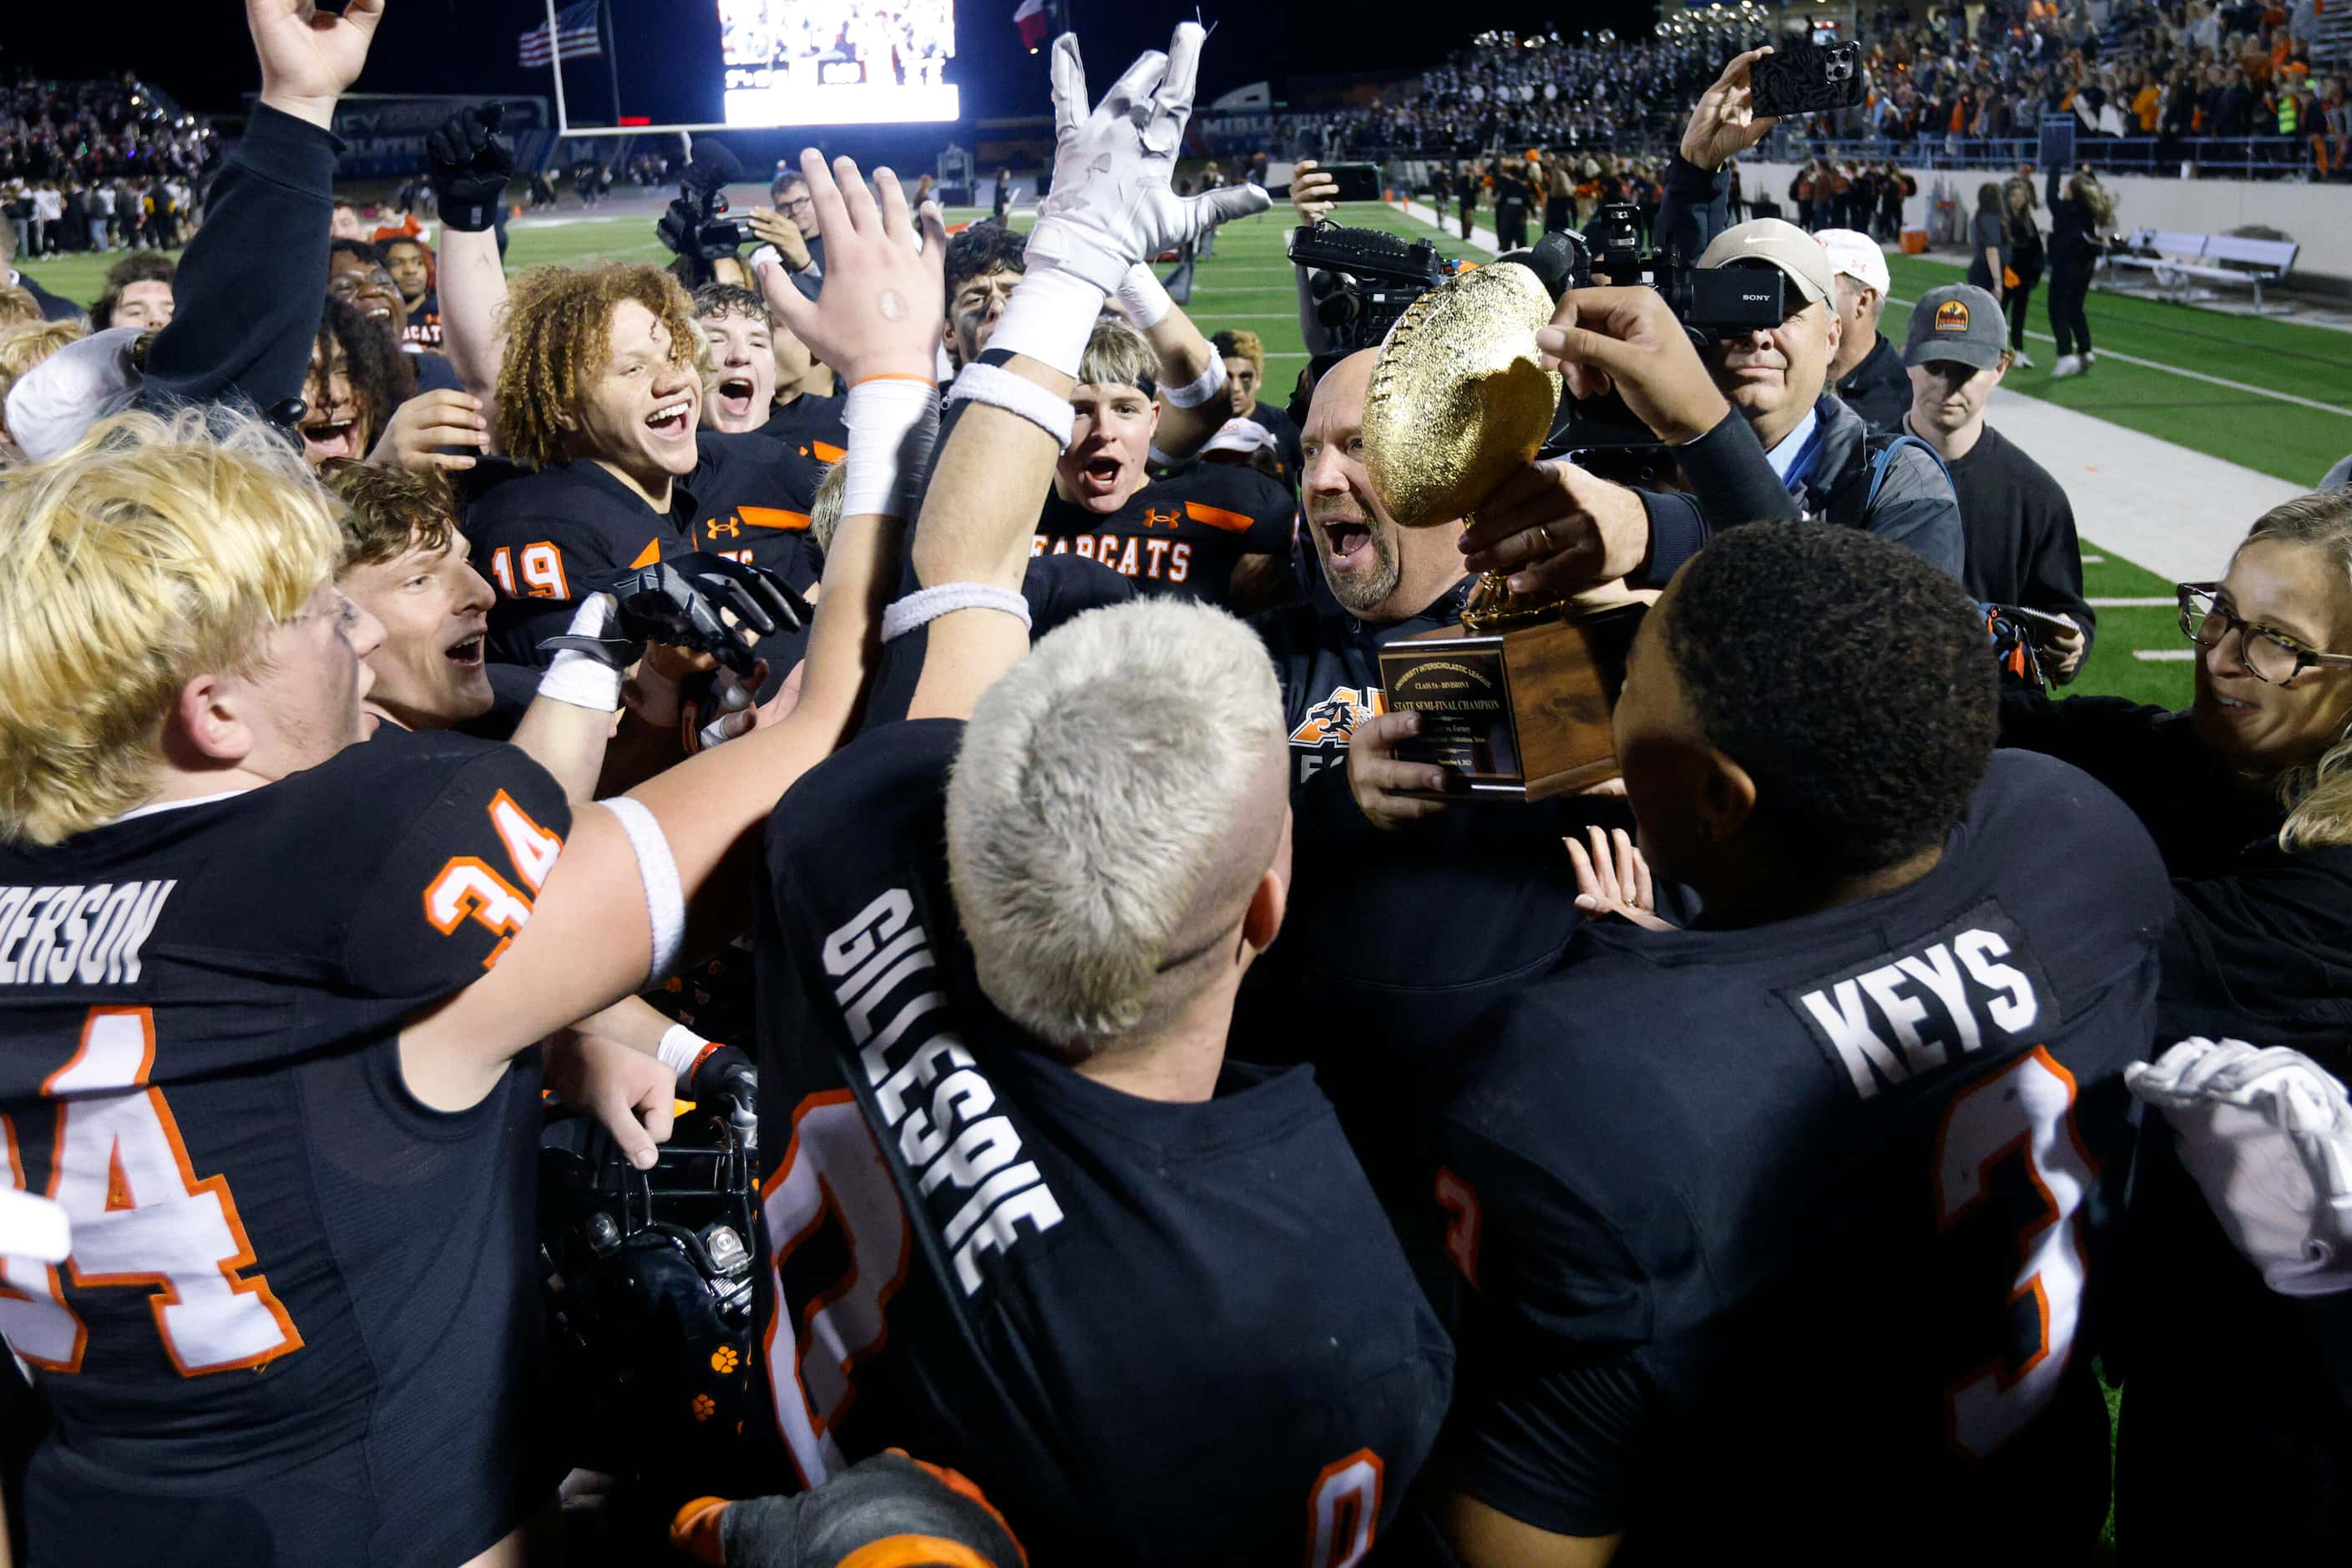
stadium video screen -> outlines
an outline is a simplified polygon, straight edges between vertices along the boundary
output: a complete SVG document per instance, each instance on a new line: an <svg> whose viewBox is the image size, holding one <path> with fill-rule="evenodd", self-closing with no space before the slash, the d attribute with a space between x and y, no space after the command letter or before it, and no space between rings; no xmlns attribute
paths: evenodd
<svg viewBox="0 0 2352 1568"><path fill-rule="evenodd" d="M952 0L717 0L724 68L723 118L729 126L758 127L954 121L959 116L959 90L944 78L955 47Z"/></svg>

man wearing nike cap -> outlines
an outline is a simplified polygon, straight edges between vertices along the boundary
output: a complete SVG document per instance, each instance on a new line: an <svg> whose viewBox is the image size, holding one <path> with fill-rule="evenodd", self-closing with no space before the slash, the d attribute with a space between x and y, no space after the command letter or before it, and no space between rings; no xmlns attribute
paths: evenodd
<svg viewBox="0 0 2352 1568"><path fill-rule="evenodd" d="M1737 56L1695 109L1669 171L1654 231L1662 245L1712 233L1697 266L1774 268L1787 278L1782 321L1706 347L1704 358L1717 387L1757 439L1797 510L1835 524L1858 527L1916 552L1957 578L1964 568L1959 506L1938 458L1915 436L1873 431L1825 385L1843 333L1831 261L1812 237L1785 221L1766 217L1719 230L1727 182L1721 166L1759 140L1775 121L1753 115L1749 68L1764 49ZM1514 477L1485 505L1460 542L1469 570L1507 572L1515 592L1588 584L1622 574L1631 587L1660 587L1719 530L1769 515L1745 495L1728 510L1721 495L1711 510L1692 494L1641 492L1602 481L1569 463L1536 464ZM1699 437L1660 436L1695 449L1680 455L1685 478L1714 460L1716 433L1701 426ZM1546 354L1557 353L1563 321L1538 335ZM1660 340L1644 337L1644 353L1655 354Z"/></svg>
<svg viewBox="0 0 2352 1568"><path fill-rule="evenodd" d="M1892 281L1880 243L1854 229L1825 229L1813 235L1829 259L1834 280L1834 308L1841 322L1841 338L1827 375L1838 396L1874 430L1889 431L1899 428L1911 399L1902 352L1878 329Z"/></svg>

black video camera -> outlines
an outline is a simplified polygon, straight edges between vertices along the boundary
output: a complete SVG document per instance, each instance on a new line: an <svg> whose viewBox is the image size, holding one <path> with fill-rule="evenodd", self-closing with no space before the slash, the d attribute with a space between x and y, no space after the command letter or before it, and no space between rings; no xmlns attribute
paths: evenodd
<svg viewBox="0 0 2352 1568"><path fill-rule="evenodd" d="M656 225L657 236L669 250L686 259L693 268L697 285L709 280L712 262L736 256L747 239L743 225L722 216L730 210L724 186L742 176L739 163L722 145L708 141L698 145L682 178L679 194Z"/></svg>
<svg viewBox="0 0 2352 1568"><path fill-rule="evenodd" d="M1329 331L1335 352L1350 353L1380 345L1397 319L1416 300L1451 277L1454 268L1427 238L1409 242L1385 231L1348 227L1327 222L1295 228L1286 246L1290 261L1311 269L1310 287L1318 321Z"/></svg>
<svg viewBox="0 0 2352 1568"><path fill-rule="evenodd" d="M1778 327L1787 315L1786 276L1778 267L1727 266L1702 270L1671 251L1645 254L1639 209L1631 204L1603 204L1580 234L1559 230L1545 238L1570 242L1570 288L1601 284L1650 287L1662 294L1694 343L1702 353L1717 342ZM1563 399L1546 455L1596 448L1653 446L1655 438L1613 392L1593 399Z"/></svg>
<svg viewBox="0 0 2352 1568"><path fill-rule="evenodd" d="M1671 251L1643 255L1639 209L1631 204L1604 204L1581 234L1580 262L1573 287L1585 287L1596 281L1651 287L1661 293L1696 343L1703 347L1712 342L1778 327L1785 317L1785 274L1776 268L1729 266L1701 270Z"/></svg>

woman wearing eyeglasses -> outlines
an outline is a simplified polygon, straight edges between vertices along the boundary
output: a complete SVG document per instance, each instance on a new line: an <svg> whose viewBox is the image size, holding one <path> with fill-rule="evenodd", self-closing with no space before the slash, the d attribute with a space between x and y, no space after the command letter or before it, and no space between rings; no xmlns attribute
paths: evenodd
<svg viewBox="0 0 2352 1568"><path fill-rule="evenodd" d="M2219 583L2181 585L2181 628L2197 648L2194 702L2181 714L2105 698L2053 701L2034 691L2004 699L2002 742L2064 756L2113 788L2147 824L2176 879L2176 907L2165 947L2159 1050L2192 1035L2294 1047L2341 1082L2352 1070L2352 497L2322 491L2284 502L2258 520ZM2232 1245L2181 1166L2164 1122L2152 1115L2133 1181L2133 1269L2106 1298L2117 1327L2107 1338L2107 1373L2126 1382L2117 1478L2117 1542L2126 1563L2352 1563L2352 1293L2294 1298L2273 1289Z"/></svg>

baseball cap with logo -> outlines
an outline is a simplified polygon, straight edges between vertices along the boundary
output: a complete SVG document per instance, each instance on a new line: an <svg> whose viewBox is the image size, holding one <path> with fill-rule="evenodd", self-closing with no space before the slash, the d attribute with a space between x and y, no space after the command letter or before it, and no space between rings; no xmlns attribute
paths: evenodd
<svg viewBox="0 0 2352 1568"><path fill-rule="evenodd" d="M1957 362L1980 370L1997 367L2007 344L2006 323L1999 302L1984 289L1960 283L1928 289L1913 309L1906 342L1905 364L1918 365L1939 361Z"/></svg>
<svg viewBox="0 0 2352 1568"><path fill-rule="evenodd" d="M1891 290L1891 279L1883 247L1867 235L1850 229L1823 229L1813 235L1829 259L1832 274L1847 275L1877 292L1883 300Z"/></svg>
<svg viewBox="0 0 2352 1568"><path fill-rule="evenodd" d="M1701 269L1745 262L1757 262L1775 266L1788 275L1807 303L1826 300L1833 290L1833 276L1826 252L1811 236L1790 223L1776 218L1759 218L1725 229L1710 243L1696 263Z"/></svg>

